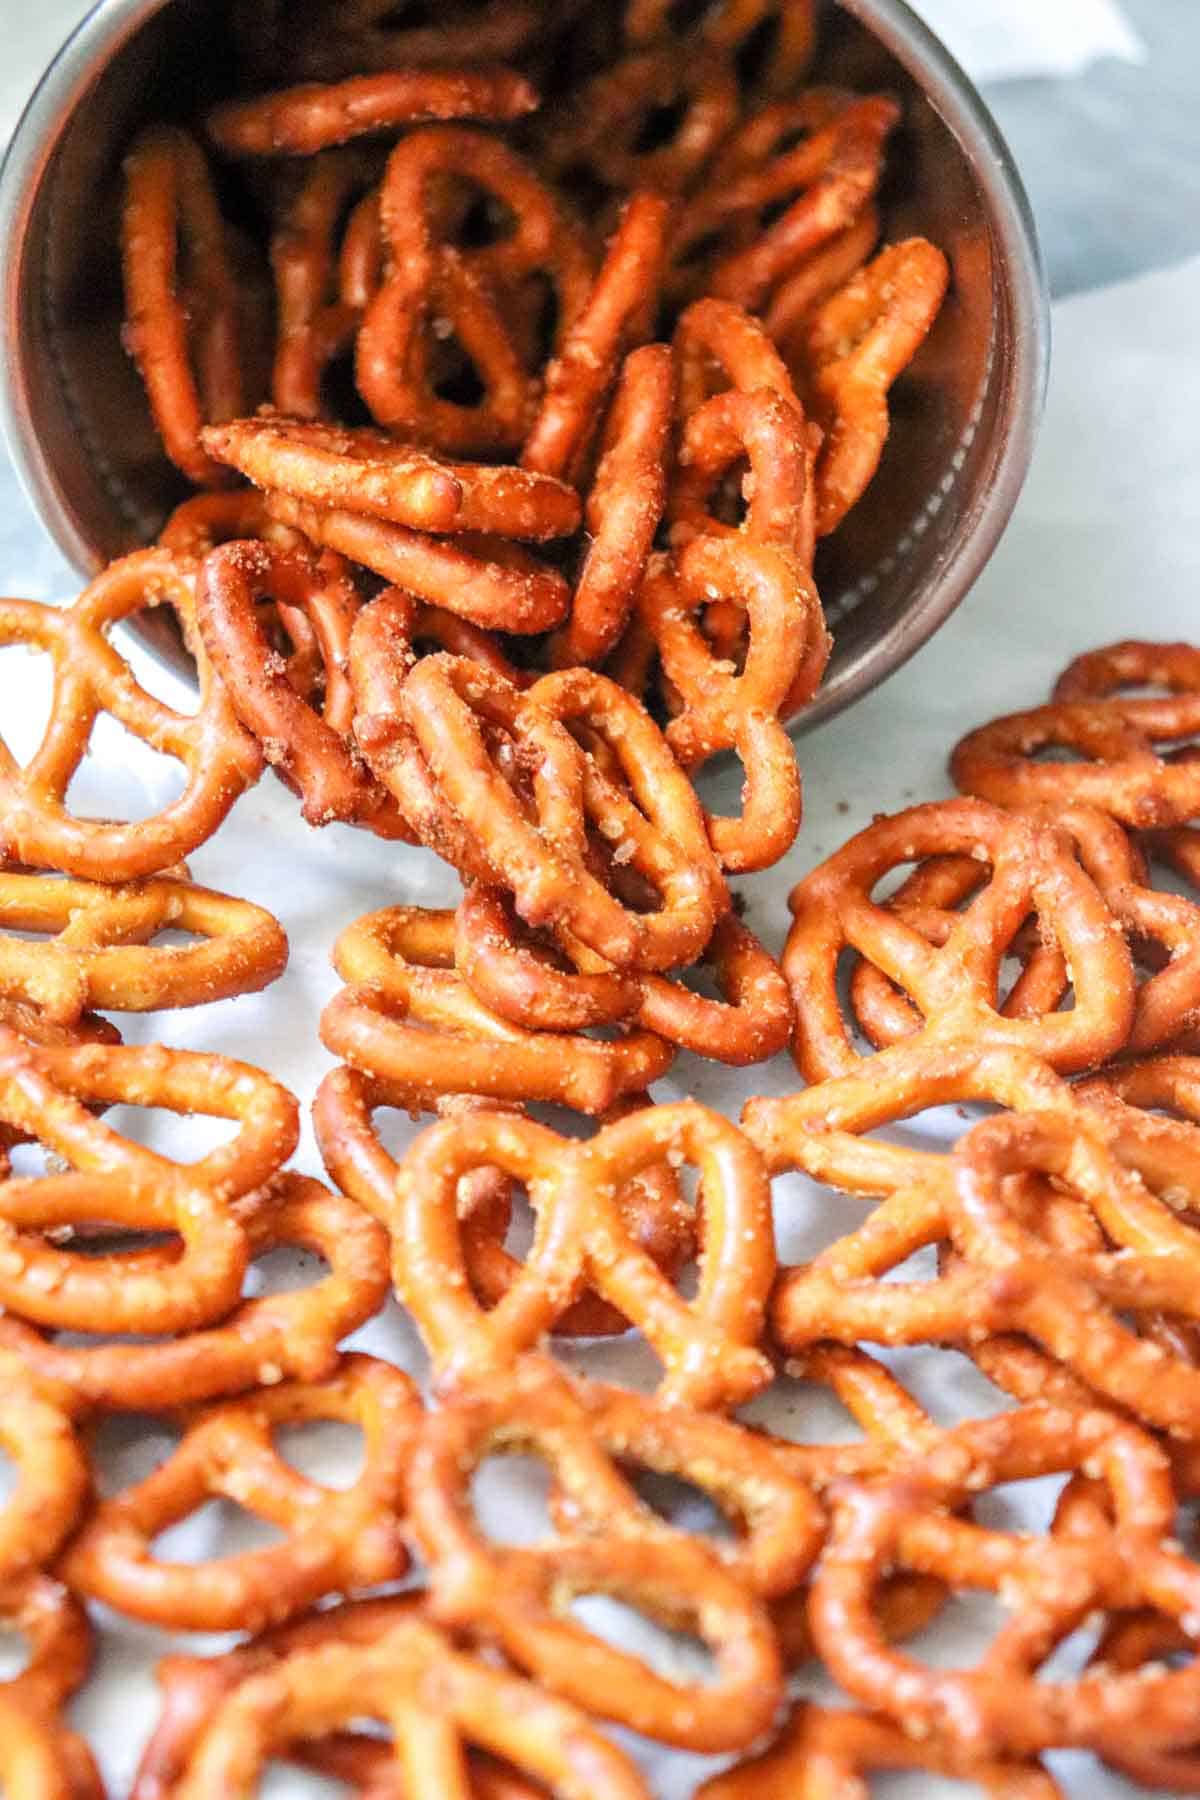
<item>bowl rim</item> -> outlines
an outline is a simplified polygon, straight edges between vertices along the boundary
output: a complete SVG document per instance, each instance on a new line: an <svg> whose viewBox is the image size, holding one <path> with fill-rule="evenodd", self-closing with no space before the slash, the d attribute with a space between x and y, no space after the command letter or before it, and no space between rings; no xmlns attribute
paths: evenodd
<svg viewBox="0 0 1200 1800"><path fill-rule="evenodd" d="M833 0L880 41L916 82L964 152L980 192L999 251L996 260L1005 310L1009 350L990 457L971 507L956 525L945 558L909 608L839 676L820 692L788 725L793 734L805 733L883 684L919 650L962 602L986 566L1012 514L1030 466L1046 393L1051 343L1049 295L1033 211L1014 156L980 92L943 42L904 0ZM0 163L0 318L11 324L18 318L24 242L40 182L76 104L108 59L170 0L97 0L55 52L19 117ZM73 517L35 427L29 383L15 378L15 356L0 358L0 421L14 469L41 525L75 571L97 570L97 556ZM172 661L159 645L139 634L139 640L158 660Z"/></svg>

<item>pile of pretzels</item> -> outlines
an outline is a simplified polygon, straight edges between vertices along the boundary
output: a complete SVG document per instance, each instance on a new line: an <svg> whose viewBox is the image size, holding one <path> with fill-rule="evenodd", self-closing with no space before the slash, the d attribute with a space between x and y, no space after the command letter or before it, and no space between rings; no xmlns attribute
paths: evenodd
<svg viewBox="0 0 1200 1800"><path fill-rule="evenodd" d="M243 91L185 131L155 129L130 149L124 227L128 335L166 451L192 486L153 545L112 564L68 607L0 600L0 639L52 659L51 718L26 763L0 746L0 1437L18 1479L0 1509L0 1622L29 1641L27 1666L0 1686L0 1785L10 1800L102 1800L101 1775L68 1711L115 1616L170 1633L157 1720L127 1800L229 1800L282 1758L378 1800L649 1800L629 1738L707 1758L697 1800L858 1800L874 1770L923 1770L1014 1800L1057 1795L1045 1752L1086 1750L1150 1788L1200 1793L1200 1560L1181 1512L1200 1482L1200 649L1129 642L1079 658L1043 707L983 726L952 753L959 796L876 819L796 885L781 959L745 923L728 880L778 862L800 826L800 781L786 719L816 691L828 650L813 549L868 492L888 434L888 391L936 319L948 272L932 245L875 246L890 99L802 87L813 31L804 5L735 0L690 10L643 0L598 15L567 0L461 0L424 26L373 0L234 8ZM327 1183L295 1169L301 1101L266 1071L215 1052L125 1045L111 1017L237 1000L279 977L289 944L270 911L195 883L186 864L271 764L312 823L371 831L436 851L462 881L452 909L392 902L345 925L332 950L342 989L309 1021L337 1062L310 1100ZM181 795L141 820L85 816L70 793L104 715L185 770ZM747 1067L791 1051L796 1091L750 1099L737 1126L713 1107L651 1094L680 1052ZM199 702L183 713L146 690L110 631L147 607L168 608L197 663ZM545 1527L516 1544L490 1530L475 1477L498 1457L536 1458L548 1477ZM908 1391L891 1351L918 1348L927 1372L972 1366L996 1391L992 1413L947 1426ZM993 1593L1009 1615L988 1649L965 1667L925 1660L920 1640L961 1592ZM217 1498L274 1528L274 1541L179 1562L156 1542ZM177 1442L149 1473L101 1491L103 1426L141 1413L168 1424ZM328 1487L289 1461L280 1433L320 1420L359 1427L362 1468ZM396 1298L424 1349L426 1380L347 1342ZM138 1112L224 1120L224 1141L190 1162L165 1155ZM741 815L713 816L694 785L705 762L732 749L747 772ZM1053 1476L1062 1488L1042 1531L1011 1530L999 1488ZM803 1264L780 1259L799 1203L792 1171L815 1183L826 1246ZM678 1640L666 1659L577 1604L600 1596ZM794 1698L792 1674L819 1663L844 1691L839 1707ZM613 1338L643 1351L639 1390L598 1375ZM236 1633L226 1653L194 1655L190 1634ZM282 1250L301 1279L272 1286L263 1260ZM836 1401L852 1427L831 1437L819 1422ZM398 1146L392 1114L425 1121Z"/></svg>

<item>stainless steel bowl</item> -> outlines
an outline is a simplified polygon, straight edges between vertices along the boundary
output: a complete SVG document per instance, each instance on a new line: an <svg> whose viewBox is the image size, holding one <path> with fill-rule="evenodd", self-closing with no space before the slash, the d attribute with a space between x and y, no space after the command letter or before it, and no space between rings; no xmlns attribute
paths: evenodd
<svg viewBox="0 0 1200 1800"><path fill-rule="evenodd" d="M817 78L892 91L904 102L906 124L892 152L883 209L888 236L924 233L947 251L953 270L952 294L927 344L893 392L893 428L884 461L867 499L823 548L817 575L836 645L826 685L797 723L803 729L840 710L901 666L955 608L983 569L1008 519L1030 463L1045 383L1050 338L1046 294L1031 212L1012 158L983 102L946 50L901 0L827 0ZM187 115L220 92L229 57L220 0L100 0L51 63L16 130L0 173L0 316L7 353L0 367L0 413L19 474L57 546L83 574L151 537L181 490L155 439L140 384L122 348L117 213L121 156L137 130L150 120ZM180 643L152 619L140 630L157 651L178 667L187 661Z"/></svg>

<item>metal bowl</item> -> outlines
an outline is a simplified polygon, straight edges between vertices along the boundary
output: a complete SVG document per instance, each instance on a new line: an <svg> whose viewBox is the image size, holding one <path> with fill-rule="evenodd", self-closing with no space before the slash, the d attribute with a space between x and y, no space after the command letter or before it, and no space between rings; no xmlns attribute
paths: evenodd
<svg viewBox="0 0 1200 1800"><path fill-rule="evenodd" d="M867 498L821 550L817 575L836 645L825 685L796 723L802 730L840 710L901 666L955 608L983 569L1008 519L1030 463L1045 384L1050 339L1046 293L1031 211L1012 158L983 102L944 47L900 0L826 0L816 79L892 91L903 101L905 123L891 151L883 208L887 236L927 235L947 252L954 273L950 298L920 355L893 390L893 426L884 461ZM228 46L220 0L100 0L51 63L16 129L0 173L0 320L7 352L0 368L0 413L19 476L57 546L83 574L150 539L183 490L157 444L137 375L122 348L117 216L121 156L140 126L156 119L188 115L220 93ZM138 632L173 665L187 664L182 645L151 616Z"/></svg>

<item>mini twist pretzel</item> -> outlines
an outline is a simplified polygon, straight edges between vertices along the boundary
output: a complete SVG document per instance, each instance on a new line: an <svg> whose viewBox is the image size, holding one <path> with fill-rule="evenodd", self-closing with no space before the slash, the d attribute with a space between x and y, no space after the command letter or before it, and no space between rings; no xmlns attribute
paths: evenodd
<svg viewBox="0 0 1200 1800"><path fill-rule="evenodd" d="M54 694L50 722L36 754L22 768L0 742L0 842L5 852L24 863L101 881L125 881L163 870L198 847L216 829L242 791L256 780L263 762L257 745L239 722L201 647L193 641L201 690L198 710L191 716L174 711L143 689L105 633L144 606L170 605L188 636L193 604L191 580L185 568L161 550L147 550L112 563L68 609L25 600L0 600L0 644L26 644L50 655L54 666ZM67 790L86 753L96 718L111 713L132 735L183 764L189 778L184 793L153 816L129 824L75 817L67 807Z"/></svg>
<svg viewBox="0 0 1200 1800"><path fill-rule="evenodd" d="M339 508L433 532L485 531L508 537L537 540L569 536L580 523L580 504L575 491L553 477L514 467L448 463L368 428L346 429L319 422L262 414L207 431L205 441L213 455L239 469L260 487L284 493L309 504Z"/></svg>
<svg viewBox="0 0 1200 1800"><path fill-rule="evenodd" d="M632 350L650 334L657 306L670 204L661 195L638 191L626 203L584 307L565 336L558 355L547 365L539 408L521 452L521 465L569 481L579 476L602 411L604 399L614 381L622 352Z"/></svg>
<svg viewBox="0 0 1200 1800"><path fill-rule="evenodd" d="M199 439L202 425L242 414L259 397L246 389L238 273L202 150L188 134L176 128L157 127L141 135L126 159L121 234L126 316L125 343L141 374L158 434L169 457L190 480L203 488L228 484L228 473L206 455Z"/></svg>
<svg viewBox="0 0 1200 1800"><path fill-rule="evenodd" d="M406 1795L412 1800L477 1800L493 1790L476 1787L464 1754L465 1743L487 1751L562 1800L649 1800L649 1793L629 1759L590 1725L582 1713L507 1672L456 1649L445 1633L416 1618L399 1623L373 1644L333 1643L294 1653L236 1686L208 1723L181 1778L170 1790L171 1800L220 1800L234 1792L252 1792L272 1755L298 1740L324 1737L365 1716L378 1718L391 1727L393 1780L374 1792ZM497 1791L496 1800L523 1800L528 1791L521 1783Z"/></svg>
<svg viewBox="0 0 1200 1800"><path fill-rule="evenodd" d="M927 337L941 307L949 282L949 266L943 253L925 239L916 238L888 246L813 312L806 325L803 366L817 419L826 433L817 465L817 531L822 537L834 531L862 495L877 470L889 432L887 393Z"/></svg>
<svg viewBox="0 0 1200 1800"><path fill-rule="evenodd" d="M701 172L738 118L739 101L735 71L725 58L700 46L685 56L666 44L635 51L591 78L544 121L538 140L543 162L560 179L580 171L623 194L646 188L669 196L684 191ZM662 111L679 117L668 137L643 148L648 121Z"/></svg>
<svg viewBox="0 0 1200 1800"><path fill-rule="evenodd" d="M1197 1584L1195 1567L1168 1544L1175 1501L1166 1457L1148 1436L1102 1412L1033 1405L952 1430L941 1448L877 1484L848 1483L837 1496L833 1534L813 1583L812 1620L819 1647L833 1674L858 1700L902 1722L908 1736L951 1742L969 1758L1026 1757L1052 1746L1104 1747L1107 1743L1167 1747L1194 1739L1198 1662L1123 1675L1092 1669L1071 1680L1039 1680L1038 1666L1093 1608L1134 1608L1148 1601L1179 1618ZM872 1609L874 1594L884 1568L930 1571L961 1585L998 1591L1015 1610L977 1666L950 1670L927 1669L885 1642ZM989 1485L1082 1466L1104 1481L1111 1495L1117 1523L1112 1531L1038 1538L986 1530L952 1514Z"/></svg>
<svg viewBox="0 0 1200 1800"><path fill-rule="evenodd" d="M449 452L493 453L519 447L527 433L533 401L530 377L508 319L508 310L534 280L549 280L557 301L556 339L561 345L588 298L592 281L591 261L579 231L529 164L498 140L476 130L446 129L410 133L391 155L381 192L382 222L391 257L388 277L364 316L356 345L357 385L378 422ZM515 222L511 232L480 248L460 248L444 240L429 195L448 174L464 179L506 210ZM439 319L446 321L475 368L485 391L478 404L461 404L436 393L433 346L446 350Z"/></svg>
<svg viewBox="0 0 1200 1800"><path fill-rule="evenodd" d="M455 915L455 964L482 1003L512 1022L533 1029L564 1031L631 1019L675 1045L735 1066L767 1060L786 1045L793 1025L790 995L780 968L751 931L731 913L721 918L699 961L712 967L722 998L711 1000L659 975L606 971L578 974L559 968L557 960L537 945L521 942L512 912L498 891L471 885ZM589 966L577 950L574 960Z"/></svg>
<svg viewBox="0 0 1200 1800"><path fill-rule="evenodd" d="M314 545L322 545L371 570L408 592L481 628L526 635L551 629L562 622L570 603L570 588L561 574L510 541L487 534L469 533L443 539L344 509L315 506L272 491L267 502L273 518L297 530Z"/></svg>
<svg viewBox="0 0 1200 1800"><path fill-rule="evenodd" d="M517 72L502 68L399 70L351 77L333 84L309 83L244 100L229 101L214 109L207 119L207 133L214 144L227 156L309 156L367 134L390 130L434 119L493 119L504 123L534 110L539 102L532 86Z"/></svg>
<svg viewBox="0 0 1200 1800"><path fill-rule="evenodd" d="M175 1452L145 1480L100 1504L61 1560L61 1574L74 1591L112 1606L129 1617L188 1631L259 1630L315 1603L322 1595L394 1580L409 1566L398 1523L419 1402L411 1382L396 1368L362 1355L345 1355L336 1371L319 1383L287 1383L195 1414ZM219 1495L278 1526L286 1534L280 1543L196 1566L162 1561L151 1553L154 1537ZM353 1486L338 1490L323 1488L297 1473L275 1450L271 1433L281 1427L323 1418L360 1425L366 1440L366 1465Z"/></svg>
<svg viewBox="0 0 1200 1800"><path fill-rule="evenodd" d="M645 1030L609 1041L527 1030L511 1025L479 1002L454 967L455 924L452 911L397 907L366 916L344 931L334 949L334 963L349 984L327 1006L319 1022L322 1041L335 1055L406 1094L411 1106L430 1107L437 1095L476 1094L504 1101L552 1101L589 1113L605 1113L625 1095L639 1092L668 1069L675 1053L660 1039Z"/></svg>
<svg viewBox="0 0 1200 1800"><path fill-rule="evenodd" d="M243 1300L220 1324L192 1332L169 1343L144 1346L107 1343L66 1347L10 1315L0 1319L0 1343L14 1348L49 1389L69 1395L71 1403L96 1408L151 1411L164 1405L192 1405L285 1380L318 1381L336 1365L338 1343L379 1311L388 1292L388 1245L379 1227L360 1208L298 1174L284 1174L251 1201L247 1229L254 1258L285 1245L324 1259L330 1272L302 1289Z"/></svg>
<svg viewBox="0 0 1200 1800"><path fill-rule="evenodd" d="M200 567L196 590L196 618L202 640L233 701L241 721L262 743L264 755L302 798L301 812L309 824L320 826L337 820L363 824L385 836L402 835L403 825L388 794L368 771L350 736L354 703L347 670L350 636L360 608L359 594L342 560L331 551L316 559L254 540L224 544L208 553ZM257 600L265 595L278 607L305 614L314 629L325 673L322 713L295 690L284 660L274 652L259 618Z"/></svg>
<svg viewBox="0 0 1200 1800"><path fill-rule="evenodd" d="M315 420L326 414L321 385L328 368L351 347L362 309L347 300L341 284L336 239L340 221L369 178L369 164L355 151L333 150L317 156L273 227L269 249L276 294L276 341L271 385L274 404L284 413Z"/></svg>
<svg viewBox="0 0 1200 1800"><path fill-rule="evenodd" d="M602 434L599 459L586 502L585 521L590 541L577 576L568 624L550 641L549 657L554 668L602 662L618 642L634 610L667 497L667 480L674 396L673 357L668 345L652 344L634 351L626 358Z"/></svg>
<svg viewBox="0 0 1200 1800"><path fill-rule="evenodd" d="M694 1800L847 1800L865 1791L860 1780L869 1771L917 1770L972 1783L991 1800L1064 1800L1061 1788L1049 1773L1037 1762L964 1758L953 1743L913 1739L898 1725L871 1714L827 1710L803 1701L796 1709L782 1734L768 1750L711 1778L698 1789Z"/></svg>
<svg viewBox="0 0 1200 1800"><path fill-rule="evenodd" d="M727 179L695 192L682 207L672 239L673 285L685 291L700 285L713 295L759 313L774 286L848 230L869 205L880 183L884 143L900 116L894 102L879 96L862 98L817 89L751 117L730 142Z"/></svg>
<svg viewBox="0 0 1200 1800"><path fill-rule="evenodd" d="M812 0L783 4L776 0L720 0L706 7L693 30L696 35L719 51L737 60L741 51L750 50L754 86L769 93L790 91L799 83L811 61L815 46L816 24ZM624 16L624 35L632 45L650 44L673 35L670 0L628 0ZM677 47L682 55L690 54L694 47L688 32ZM765 27L769 34L765 46L759 42Z"/></svg>
<svg viewBox="0 0 1200 1800"><path fill-rule="evenodd" d="M703 1540L671 1532L659 1520L637 1517L640 1507L606 1453L625 1435L616 1424L607 1443L604 1423L588 1419L562 1388L525 1364L497 1394L471 1393L429 1418L414 1455L411 1489L414 1531L430 1564L430 1606L435 1618L493 1640L549 1690L659 1741L709 1753L744 1746L771 1720L780 1699L780 1660L765 1611ZM613 1498L616 1526L609 1535L558 1535L514 1549L495 1545L482 1534L466 1492L472 1471L495 1449L535 1454L549 1462L564 1490L561 1508L573 1513L581 1489L592 1506ZM596 1593L609 1595L702 1638L716 1660L717 1679L704 1686L662 1677L632 1654L615 1649L565 1616L572 1598ZM639 1440L629 1445L633 1459L674 1460L668 1448ZM809 1556L817 1549L818 1530L810 1529L805 1542Z"/></svg>
<svg viewBox="0 0 1200 1800"><path fill-rule="evenodd" d="M694 539L682 552L677 571L664 565L651 569L639 599L640 615L659 651L665 675L679 694L682 708L667 728L667 742L689 770L721 750L734 749L744 765L746 780L742 814L736 819L709 817L709 836L720 861L727 870L746 871L769 866L788 850L800 825L801 791L793 747L777 716L799 685L814 692L830 643L815 590L794 556L742 537L702 537ZM740 673L713 655L695 616L703 606L716 599L731 601L746 612L748 627L745 661Z"/></svg>
<svg viewBox="0 0 1200 1800"><path fill-rule="evenodd" d="M1133 828L1178 828L1200 814L1200 761L1157 749L1191 739L1200 728L1200 652L1190 646L1131 641L1111 646L1073 664L1060 680L1050 705L995 720L964 737L951 753L951 775L958 787L1007 806L1038 807L1080 802L1094 806ZM1040 764L1037 753L1053 747L1073 751L1079 762ZM1124 685L1165 687L1163 696L1126 698L1117 691Z"/></svg>
<svg viewBox="0 0 1200 1800"><path fill-rule="evenodd" d="M202 1004L265 988L282 973L288 954L287 937L276 919L263 908L186 881L160 876L118 886L0 871L0 991L29 998L54 1024L76 1025L87 1007L140 1012ZM175 946L154 944L157 934L173 930L195 934L199 942ZM17 932L49 934L42 942L19 936Z"/></svg>
<svg viewBox="0 0 1200 1800"><path fill-rule="evenodd" d="M666 1367L660 1395L669 1402L712 1408L734 1406L769 1380L769 1366L756 1349L774 1266L766 1179L755 1151L734 1128L694 1102L645 1108L605 1128L585 1144L574 1145L528 1120L488 1113L431 1127L416 1140L405 1157L388 1222L395 1253L394 1279L425 1340L443 1389L469 1388L537 1342L588 1284L608 1298L642 1331ZM537 1217L534 1242L518 1277L497 1305L487 1313L469 1296L455 1195L461 1177L482 1166L499 1168L526 1186ZM625 1184L649 1165L677 1157L698 1163L704 1190L700 1287L694 1301L685 1303L643 1249L635 1244L616 1197Z"/></svg>
<svg viewBox="0 0 1200 1800"><path fill-rule="evenodd" d="M66 1160L68 1172L0 1182L0 1303L19 1318L53 1329L156 1334L213 1322L237 1305L249 1255L249 1240L229 1203L268 1180L295 1147L299 1131L293 1096L260 1071L225 1057L184 1051L87 1043L35 1048L6 1029L0 1032L0 1119ZM88 1110L95 1103L150 1106L233 1119L241 1126L234 1138L191 1165L180 1165L120 1135ZM123 1230L175 1232L183 1242L178 1256L148 1249L99 1258L56 1247L45 1235L82 1222L116 1225Z"/></svg>
<svg viewBox="0 0 1200 1800"><path fill-rule="evenodd" d="M805 145L733 184L734 222L750 208L769 206L793 194L789 205L741 249L733 249L712 268L706 285L712 294L760 312L773 288L815 251L825 248L851 226L873 199L881 182L885 144L900 115L894 102L881 96L856 100ZM693 233L703 220L692 220Z"/></svg>
<svg viewBox="0 0 1200 1800"><path fill-rule="evenodd" d="M4 1597L14 1581L27 1579L30 1571L51 1559L77 1523L91 1494L91 1474L87 1459L76 1438L68 1415L51 1399L19 1357L0 1350L0 1444L17 1469L16 1486L0 1506L0 1618L5 1614Z"/></svg>
<svg viewBox="0 0 1200 1800"><path fill-rule="evenodd" d="M925 1022L919 1041L965 1039L1026 1049L1064 1071L1086 1068L1119 1051L1127 1040L1134 1008L1134 976L1128 948L1098 890L1070 852L1068 840L1050 828L1005 814L978 801L933 802L874 822L798 885L789 898L794 920L782 962L797 1006L796 1060L808 1082L851 1073L859 1062L836 992L836 965L843 950L850 947L877 966L915 1002ZM992 877L938 948L911 925L869 897L883 877L899 864L945 853L972 856L992 869ZM1075 1005L1071 1012L1009 1019L997 1011L996 992L1001 961L1030 912L1036 914L1045 939L1056 938L1074 975Z"/></svg>

